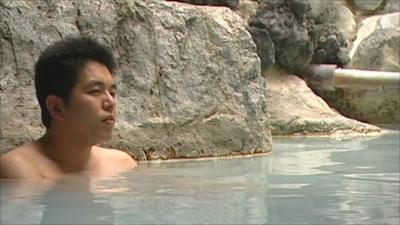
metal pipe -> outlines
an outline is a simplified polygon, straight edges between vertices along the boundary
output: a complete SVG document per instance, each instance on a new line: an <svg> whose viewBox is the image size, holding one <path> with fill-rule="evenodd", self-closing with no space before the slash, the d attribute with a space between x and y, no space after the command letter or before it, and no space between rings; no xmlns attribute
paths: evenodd
<svg viewBox="0 0 400 225"><path fill-rule="evenodd" d="M331 91L335 90L334 87L334 74L336 67L336 65L321 64L320 65L314 64L308 66L303 73L304 74L303 78L304 78L307 84L317 89L327 90L331 90Z"/></svg>
<svg viewBox="0 0 400 225"><path fill-rule="evenodd" d="M330 90L335 90L335 88L367 89L393 89L400 88L400 72L392 72L372 71L366 70L346 69L336 68L336 65L327 65L322 64L320 65L310 65L304 72L304 77L307 83L317 89Z"/></svg>
<svg viewBox="0 0 400 225"><path fill-rule="evenodd" d="M376 88L400 88L400 73L393 72L371 71L364 70L346 69L335 69L334 78L334 87L349 88L373 89Z"/></svg>

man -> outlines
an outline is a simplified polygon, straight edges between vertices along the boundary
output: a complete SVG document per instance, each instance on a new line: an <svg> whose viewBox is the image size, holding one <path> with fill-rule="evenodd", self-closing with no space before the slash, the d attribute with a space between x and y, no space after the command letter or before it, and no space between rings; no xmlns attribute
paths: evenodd
<svg viewBox="0 0 400 225"><path fill-rule="evenodd" d="M121 172L136 166L136 162L126 153L118 150L102 148L97 146L111 138L113 129L116 119L116 86L114 82L115 64L114 56L109 48L93 39L85 36L77 36L64 39L51 45L42 53L35 65L35 85L37 98L41 109L42 122L46 128L45 134L37 140L26 144L3 155L0 159L0 177L5 178L20 178L53 179L66 174L87 173L94 175L112 174Z"/></svg>

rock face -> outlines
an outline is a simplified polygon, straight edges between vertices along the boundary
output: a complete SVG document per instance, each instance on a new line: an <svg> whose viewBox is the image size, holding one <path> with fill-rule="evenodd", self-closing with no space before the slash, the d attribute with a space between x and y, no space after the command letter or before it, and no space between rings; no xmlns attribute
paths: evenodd
<svg viewBox="0 0 400 225"><path fill-rule="evenodd" d="M328 24L326 25L317 25L314 30L315 34L314 34L316 46L312 61L312 64L335 64L342 67L348 63L350 59L348 55L347 43L341 32L337 29L336 25Z"/></svg>
<svg viewBox="0 0 400 225"><path fill-rule="evenodd" d="M385 3L385 0L352 0L352 2L356 9L360 10L364 12L371 12L376 10L382 5Z"/></svg>
<svg viewBox="0 0 400 225"><path fill-rule="evenodd" d="M382 6L375 12L378 14L385 14L397 12L400 12L400 5L398 0L386 0Z"/></svg>
<svg viewBox="0 0 400 225"><path fill-rule="evenodd" d="M348 7L341 1L331 1L325 2L309 0L273 0L269 1L263 1L260 5L256 14L249 21L249 29L258 47L259 54L262 61L262 70L269 70L275 62L280 66L292 73L299 74L311 63L316 64L336 64L342 67L349 62L348 49L348 43L355 35L356 24L353 15Z"/></svg>
<svg viewBox="0 0 400 225"><path fill-rule="evenodd" d="M360 69L391 71L393 72L400 71L400 63L399 59L400 53L400 47L399 43L400 37L400 13L393 13L384 15L369 17L362 21L362 25L357 34L357 38L354 43L350 53L351 61L349 67Z"/></svg>
<svg viewBox="0 0 400 225"><path fill-rule="evenodd" d="M364 20L359 30L355 41L350 53L351 61L348 66L349 68L379 71L400 72L400 30L399 26L400 18L400 13L393 13L380 16L376 16L370 17ZM333 106L346 116L371 123L377 124L382 123L400 123L400 89L370 90L362 90L338 89L334 92L321 92L321 95Z"/></svg>
<svg viewBox="0 0 400 225"><path fill-rule="evenodd" d="M271 137L266 125L265 79L261 76L259 59L256 52L256 47L241 18L226 7L198 7L182 3L144 0L130 1L73 0L69 1L2 1L0 5L0 21L1 65L0 69L1 121L1 152L5 152L24 141L39 137L43 130L39 122L39 111L33 89L33 66L40 53L49 43L71 34L90 34L109 44L115 51L119 65L118 77L119 101L119 118L113 140L105 145L127 150L138 160L219 156L271 151Z"/></svg>
<svg viewBox="0 0 400 225"><path fill-rule="evenodd" d="M278 64L291 72L297 72L302 71L304 67L310 63L313 55L314 47L312 39L308 32L311 30L312 23L309 19L310 11L308 3L298 0L289 1L285 0L272 0L262 2L256 15L250 19L249 24L251 27L255 27L259 29L263 29L267 31L273 43L275 55L275 59ZM262 39L262 37L255 37L256 41ZM263 71L270 68L263 67ZM260 31L254 34L262 34Z"/></svg>
<svg viewBox="0 0 400 225"><path fill-rule="evenodd" d="M236 9L238 5L239 1L240 0L173 0L176 1L181 2L188 3L196 5L202 5L219 6L226 6L232 9Z"/></svg>
<svg viewBox="0 0 400 225"><path fill-rule="evenodd" d="M275 49L274 44L270 37L269 33L264 29L263 29L256 27L248 27L249 32L251 33L254 41L257 46L257 52L261 59L261 66L263 69L267 69L272 67L275 63Z"/></svg>
<svg viewBox="0 0 400 225"><path fill-rule="evenodd" d="M242 17L245 22L248 22L251 17L255 15L259 6L258 0L240 0L238 3L237 7L234 11L240 16Z"/></svg>
<svg viewBox="0 0 400 225"><path fill-rule="evenodd" d="M345 0L326 1L322 1L308 0L310 4L312 17L314 18L316 24L327 25L334 25L337 29L343 35L349 45L353 40L354 40L357 32L357 27L355 15L351 12L350 6L347 5Z"/></svg>
<svg viewBox="0 0 400 225"><path fill-rule="evenodd" d="M400 5L398 0L347 0L347 2L351 5L352 9L352 11L358 14L370 16L373 15L381 15L390 13L399 12L400 10Z"/></svg>
<svg viewBox="0 0 400 225"><path fill-rule="evenodd" d="M268 80L267 95L268 111L270 115L270 123L273 135L322 135L337 136L362 135L381 132L379 128L371 125L362 123L355 120L349 119L332 110L326 103L311 90L303 80L298 77L276 69L266 71L267 82Z"/></svg>

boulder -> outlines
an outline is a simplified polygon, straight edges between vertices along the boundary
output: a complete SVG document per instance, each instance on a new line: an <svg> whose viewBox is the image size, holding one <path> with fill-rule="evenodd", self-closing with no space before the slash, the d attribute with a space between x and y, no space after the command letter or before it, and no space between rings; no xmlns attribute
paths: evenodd
<svg viewBox="0 0 400 225"><path fill-rule="evenodd" d="M313 54L314 48L312 37L309 34L309 30L312 30L313 22L310 18L310 9L308 3L300 0L272 0L262 2L255 16L250 19L249 24L252 27L256 27L260 29L264 29L268 32L270 37L273 42L275 55L275 62L290 72L300 72L311 62ZM258 40L263 39L257 37L254 39ZM260 31L254 34L262 34ZM270 68L262 68L264 71Z"/></svg>
<svg viewBox="0 0 400 225"><path fill-rule="evenodd" d="M388 124L400 124L400 118L399 110L400 106L400 91L397 89L371 90L355 90L339 88L333 92L323 91L317 91L330 105L339 111L339 112L347 117L373 124L379 125Z"/></svg>
<svg viewBox="0 0 400 225"><path fill-rule="evenodd" d="M329 2L296 0L291 1L287 0L274 0L272 1L265 1L261 3L256 14L249 21L250 31L258 47L259 54L262 60L262 69L266 70L270 69L272 65L265 62L271 62L270 58L275 58L275 62L289 72L297 74L301 74L306 67L311 63L316 64L336 64L342 67L350 61L348 47L355 36L356 30L356 24L355 17L344 1L333 1ZM266 44L261 40L270 38L273 44ZM273 46L274 50L267 50L266 46ZM260 32L264 30L267 32Z"/></svg>
<svg viewBox="0 0 400 225"><path fill-rule="evenodd" d="M356 39L350 52L351 62L345 67L356 69L393 72L400 72L400 30L399 26L400 20L400 13L395 13L370 17L363 20ZM339 89L333 92L323 91L319 92L324 99L328 101L330 105L334 107L346 116L359 120L375 124L388 123L400 123L400 115L399 111L400 105L400 89L359 90L355 89Z"/></svg>
<svg viewBox="0 0 400 225"><path fill-rule="evenodd" d="M275 61L275 50L274 45L270 37L268 32L264 29L263 29L256 27L248 27L248 29L252 36L254 41L257 46L257 52L261 59L261 67L264 69L268 69L272 67L274 65Z"/></svg>
<svg viewBox="0 0 400 225"><path fill-rule="evenodd" d="M312 64L335 64L342 67L348 63L350 59L349 55L346 41L342 34L335 25L329 24L325 25L318 25L314 28L313 35L315 39L315 45L314 43L315 48L313 57Z"/></svg>
<svg viewBox="0 0 400 225"><path fill-rule="evenodd" d="M385 0L351 0L352 4L353 4L355 9L365 13L366 12L372 12L376 10L384 4Z"/></svg>
<svg viewBox="0 0 400 225"><path fill-rule="evenodd" d="M307 0L310 4L312 17L314 18L316 24L325 25L332 25L337 28L338 31L342 34L346 41L348 45L352 43L356 36L357 32L357 27L356 18L351 10L349 5L347 4L345 0L323 1Z"/></svg>
<svg viewBox="0 0 400 225"><path fill-rule="evenodd" d="M385 71L395 72L400 71L400 44L399 46L400 40L399 29L385 28L387 29L380 29L374 32L363 40L357 45L350 63L348 66L357 69Z"/></svg>
<svg viewBox="0 0 400 225"><path fill-rule="evenodd" d="M379 14L387 14L396 12L400 12L400 5L399 0L386 0L382 6L374 13Z"/></svg>
<svg viewBox="0 0 400 225"><path fill-rule="evenodd" d="M227 7L199 7L183 3L149 0L102 1L98 0L72 0L70 1L3 1L0 5L0 30L1 56L0 71L1 119L0 152L5 152L26 141L37 138L44 133L39 121L40 115L33 89L33 66L41 51L50 43L72 34L90 34L110 45L115 51L119 67L117 73L119 116L113 139L104 145L125 150L139 160L222 156L271 151L271 133L266 127L265 79L261 75L260 60L256 52L256 47L241 18Z"/></svg>
<svg viewBox="0 0 400 225"><path fill-rule="evenodd" d="M373 16L365 19L361 22L361 26L357 34L357 39L354 41L353 46L350 52L351 61L348 67L359 69L390 71L395 72L400 70L399 52L400 48L399 43L400 33L400 13L392 13L390 14Z"/></svg>
<svg viewBox="0 0 400 225"><path fill-rule="evenodd" d="M237 7L234 11L240 16L242 17L245 22L248 22L250 18L254 16L256 13L258 9L259 5L258 0L240 0L238 3Z"/></svg>
<svg viewBox="0 0 400 225"><path fill-rule="evenodd" d="M272 70L264 72L268 82L267 91L267 96L268 110L270 117L269 119L273 135L296 135L319 136L346 137L346 136L379 134L380 130L378 127L353 120L345 117L333 110L318 96L311 90L303 80L296 76L290 74L279 69L273 68Z"/></svg>

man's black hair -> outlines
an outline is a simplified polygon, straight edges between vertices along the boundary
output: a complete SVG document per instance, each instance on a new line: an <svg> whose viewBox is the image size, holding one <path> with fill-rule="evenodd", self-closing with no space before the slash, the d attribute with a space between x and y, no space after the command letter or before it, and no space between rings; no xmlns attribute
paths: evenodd
<svg viewBox="0 0 400 225"><path fill-rule="evenodd" d="M42 122L46 128L50 128L51 116L46 106L46 100L49 95L54 95L59 97L66 103L68 103L71 92L78 80L81 71L88 61L96 61L105 65L113 76L114 74L116 66L114 55L109 47L88 36L71 36L54 43L49 46L43 51L35 65L35 84L36 94L41 110L41 116Z"/></svg>

